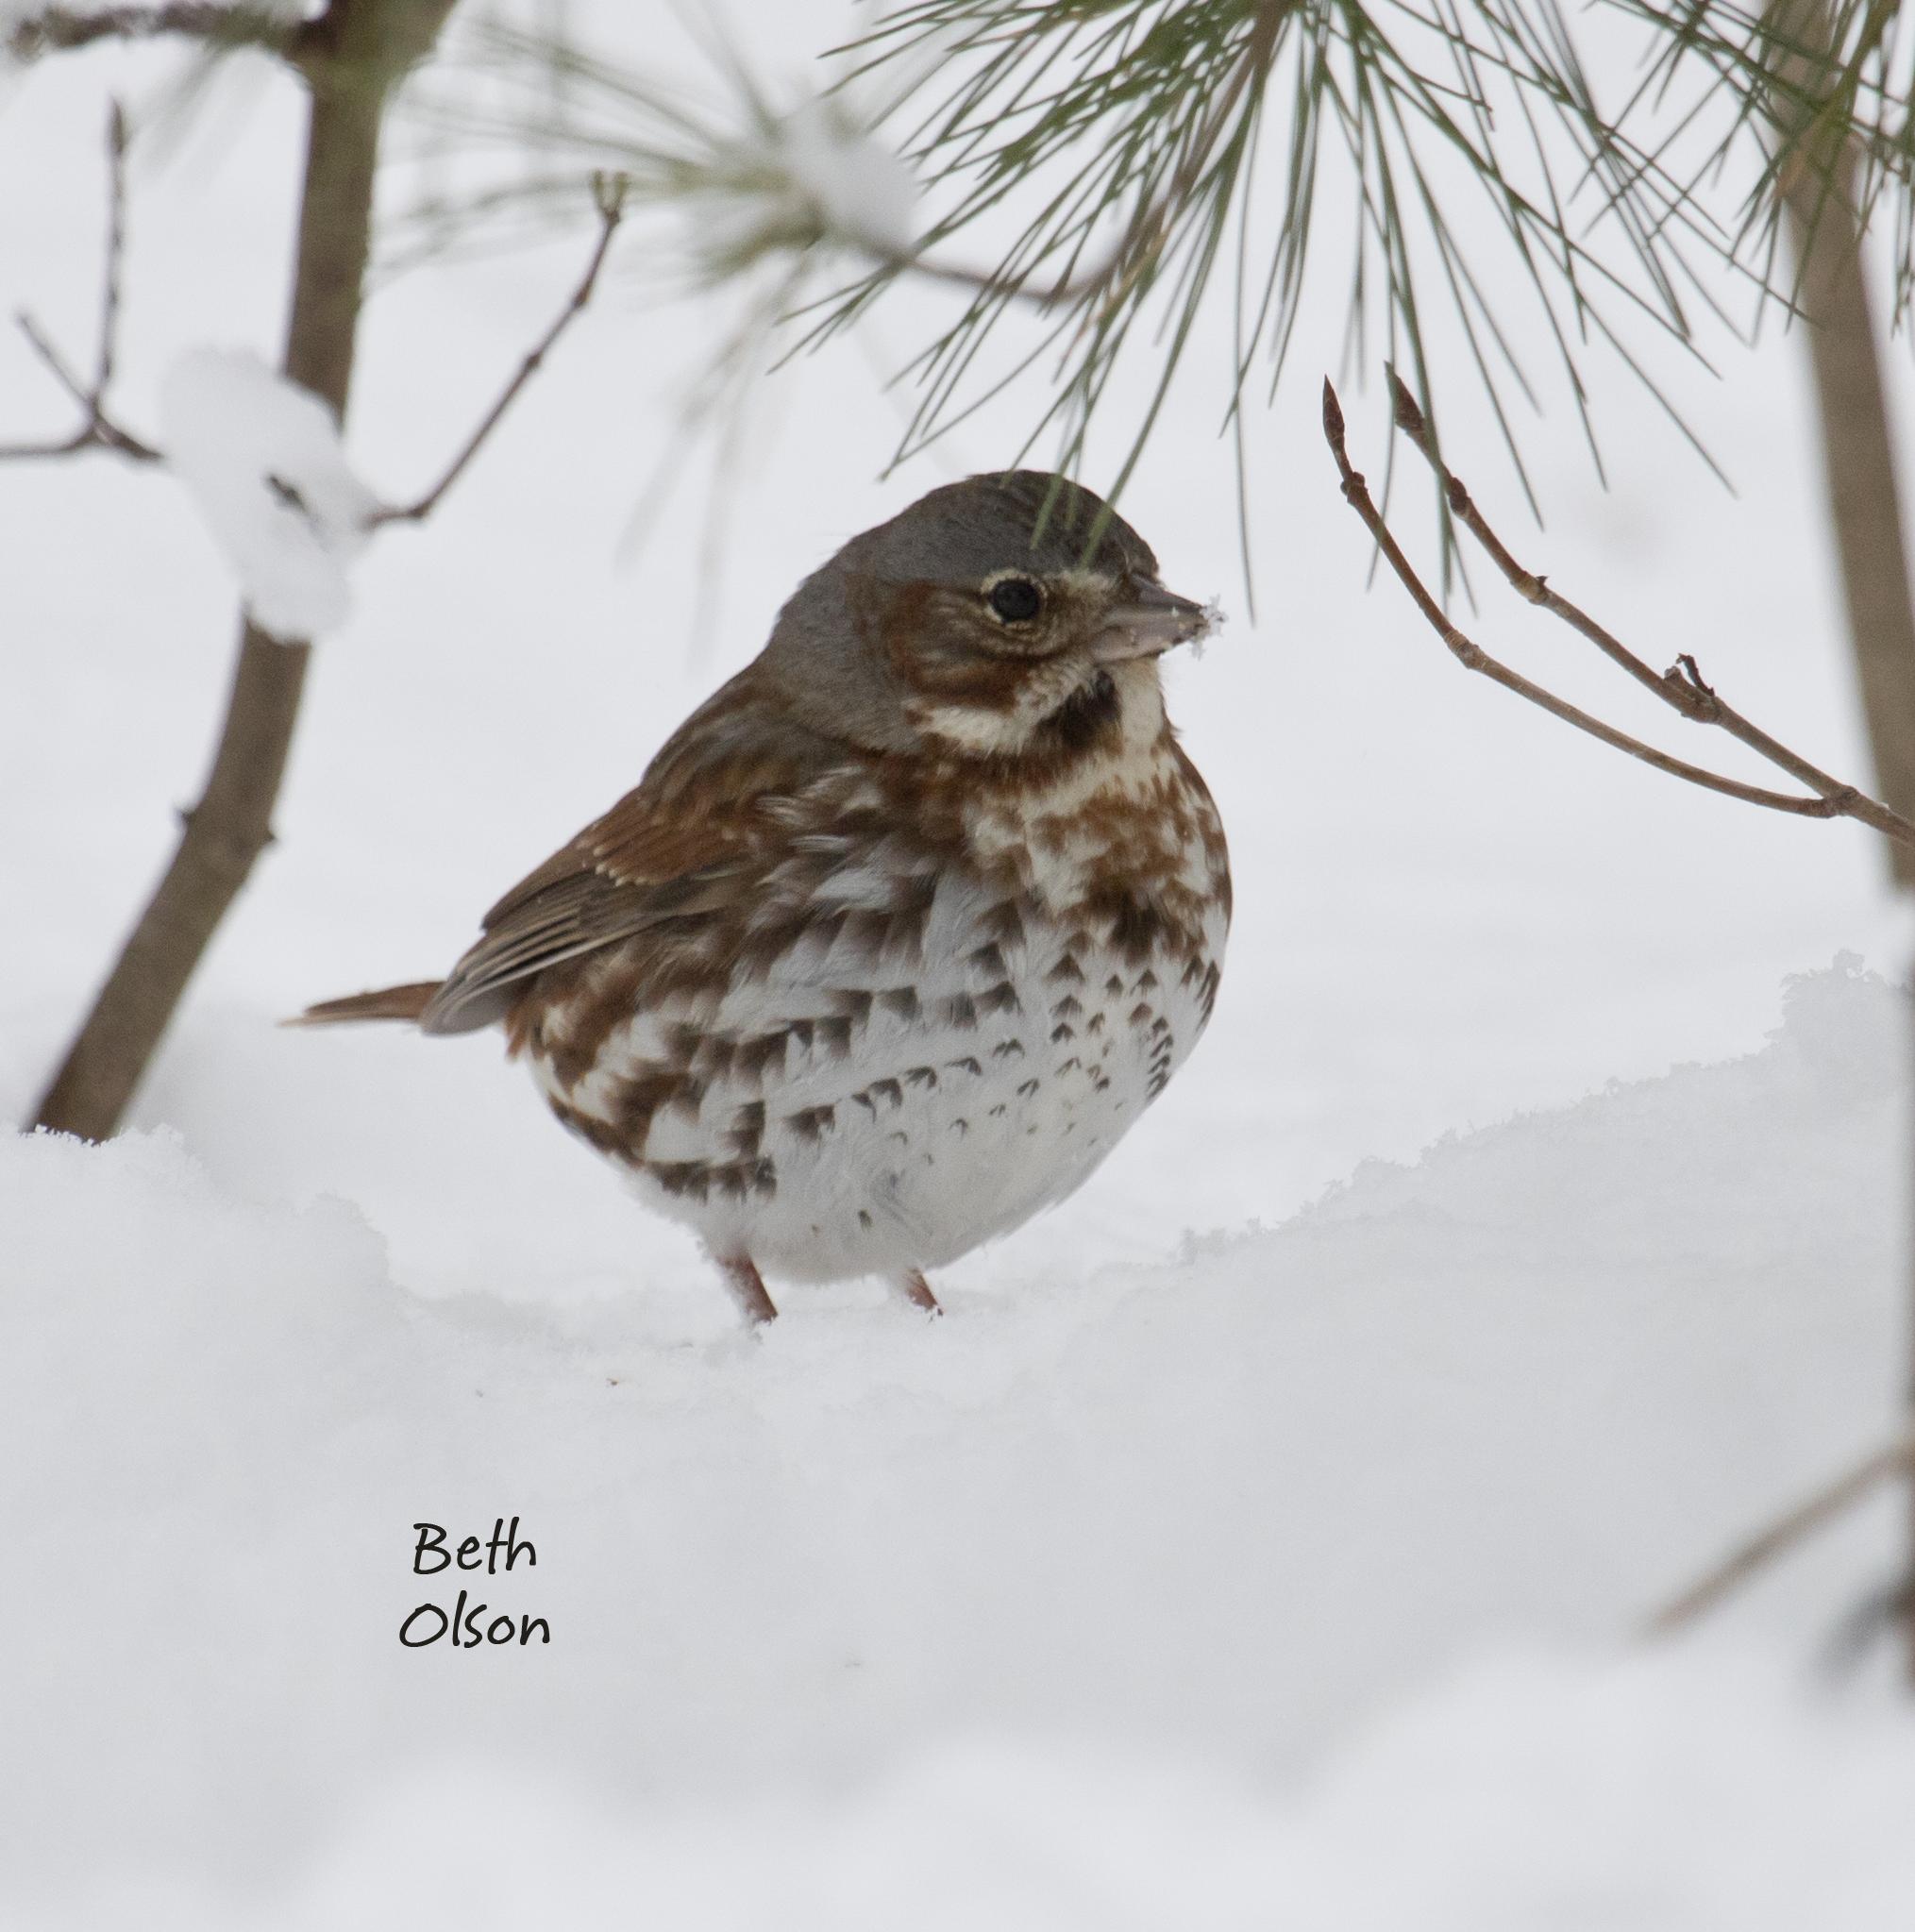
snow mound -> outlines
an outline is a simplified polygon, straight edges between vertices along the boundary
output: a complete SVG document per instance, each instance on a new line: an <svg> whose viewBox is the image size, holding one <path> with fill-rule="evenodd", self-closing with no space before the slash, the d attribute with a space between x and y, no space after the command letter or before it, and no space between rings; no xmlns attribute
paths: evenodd
<svg viewBox="0 0 1915 1932"><path fill-rule="evenodd" d="M1866 1194L1849 1164L1889 1190L1859 1224L1873 1231L1891 1222L1903 1190L1892 1151L1903 1136L1898 1107L1906 1084L1905 996L1845 952L1825 971L1790 977L1783 987L1783 1019L1763 1053L1718 1066L1677 1067L1662 1078L1611 1086L1574 1107L1518 1117L1500 1125L1445 1137L1411 1166L1370 1161L1299 1218L1296 1226L1314 1230L1420 1213L1436 1214L1499 1242L1559 1257L1583 1251L1677 1258L1687 1251L1755 1264L1778 1244L1813 1249L1846 1236L1851 1205Z"/></svg>
<svg viewBox="0 0 1915 1932"><path fill-rule="evenodd" d="M346 462L334 416L316 395L273 372L252 352L200 348L180 355L162 380L160 399L162 443L171 465L191 493L215 540L238 575L243 601L260 628L279 638L311 640L342 626L351 610L348 566L363 547L379 500Z"/></svg>
<svg viewBox="0 0 1915 1932"><path fill-rule="evenodd" d="M1347 1925L1470 1932L1574 1923L1678 1932L1902 1924L1915 1897L1915 1722L1866 1674L1839 1694L1795 1681L1835 1621L1892 1573L1900 1512L1889 1496L1803 1552L1690 1645L1615 1662L1639 1615L1736 1536L1888 1432L1901 1377L1898 1239L1906 1087L1902 998L1846 962L1794 984L1769 1048L1442 1143L1413 1168L1372 1168L1285 1227L1202 1238L1162 1265L972 1286L936 1325L872 1299L799 1297L767 1336L678 1338L622 1291L549 1308L491 1296L481 1258L462 1300L410 1296L356 1208L241 1198L162 1132L92 1148L42 1135L0 1144L0 1487L13 1583L0 1597L8 1747L0 1756L0 1922L312 1925L631 1915L680 1925ZM546 1619L551 1642L403 1648L404 1620L463 1588L488 1619ZM480 1538L512 1520L535 1555L511 1570L415 1573L416 1524Z"/></svg>
<svg viewBox="0 0 1915 1932"><path fill-rule="evenodd" d="M1884 1932L1915 1920L1915 1723L1836 1709L1777 1688L1773 1658L1727 1647L1699 1656L1605 1661L1526 1652L1476 1663L1423 1694L1342 1752L1309 1793L1273 1799L1194 1766L973 1736L916 1756L886 1778L855 1791L751 1793L731 1807L614 1802L580 1782L489 1761L437 1761L378 1782L354 1807L334 1842L304 1862L271 1898L193 1883L89 1884L79 1899L39 1905L43 1926L123 1924L192 1932L412 1932L417 1927L671 1925L673 1932L893 1932L1025 1928L1033 1932L1520 1932L1583 1924L1612 1932Z"/></svg>

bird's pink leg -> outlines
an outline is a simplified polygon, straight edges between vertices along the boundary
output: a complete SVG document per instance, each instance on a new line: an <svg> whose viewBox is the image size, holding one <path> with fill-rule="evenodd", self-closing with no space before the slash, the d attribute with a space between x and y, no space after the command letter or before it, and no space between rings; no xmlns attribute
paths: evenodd
<svg viewBox="0 0 1915 1932"><path fill-rule="evenodd" d="M922 1270L912 1269L894 1279L894 1286L914 1305L934 1317L942 1315L943 1311Z"/></svg>
<svg viewBox="0 0 1915 1932"><path fill-rule="evenodd" d="M748 1256L715 1257L724 1281L748 1324L756 1328L776 1319L779 1313L768 1294L759 1270Z"/></svg>

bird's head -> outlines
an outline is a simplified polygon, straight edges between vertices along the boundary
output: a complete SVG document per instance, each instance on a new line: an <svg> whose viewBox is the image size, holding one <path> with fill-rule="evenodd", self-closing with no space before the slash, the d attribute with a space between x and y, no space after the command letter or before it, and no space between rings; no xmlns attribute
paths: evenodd
<svg viewBox="0 0 1915 1932"><path fill-rule="evenodd" d="M1149 545L1094 494L1044 472L980 476L935 490L883 525L854 539L800 588L781 614L764 662L810 723L877 749L1012 761L1120 739L1130 713L1162 714L1155 661L1166 650L1204 634L1211 625L1204 607L1164 589Z"/></svg>

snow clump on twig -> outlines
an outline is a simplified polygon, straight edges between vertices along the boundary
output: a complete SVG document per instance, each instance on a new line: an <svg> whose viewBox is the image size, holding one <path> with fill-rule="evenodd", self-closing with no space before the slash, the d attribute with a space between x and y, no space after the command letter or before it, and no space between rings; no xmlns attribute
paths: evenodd
<svg viewBox="0 0 1915 1932"><path fill-rule="evenodd" d="M751 133L721 152L706 192L697 195L697 254L718 275L779 249L801 250L832 239L888 259L909 256L916 248L918 185L907 163L856 123L838 99L812 97L780 119L764 119Z"/></svg>
<svg viewBox="0 0 1915 1932"><path fill-rule="evenodd" d="M272 371L252 352L198 348L181 355L163 378L159 403L166 459L192 494L211 533L239 578L243 602L259 628L280 639L312 639L341 627L352 607L347 567L364 546L379 501L346 462L332 412L318 396Z"/></svg>

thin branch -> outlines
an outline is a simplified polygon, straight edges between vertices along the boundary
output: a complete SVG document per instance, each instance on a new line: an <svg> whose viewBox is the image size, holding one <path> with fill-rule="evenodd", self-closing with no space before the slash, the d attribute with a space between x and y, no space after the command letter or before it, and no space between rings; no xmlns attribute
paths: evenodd
<svg viewBox="0 0 1915 1932"><path fill-rule="evenodd" d="M1423 615L1459 662L1604 744L1690 783L1767 809L1815 818L1852 817L1902 843L1915 847L1915 825L1851 786L1841 784L1773 741L1723 704L1687 656L1665 677L1658 677L1601 627L1549 589L1544 580L1520 568L1489 531L1462 485L1436 464L1452 492L1452 510L1479 539L1520 593L1568 620L1684 714L1698 722L1718 724L1820 793L1807 798L1755 787L1674 758L1587 714L1490 657L1453 624L1422 581L1386 525L1361 476L1347 457L1344 418L1334 389L1325 379L1322 424L1342 480L1342 491ZM1418 445L1436 462L1425 440ZM1399 386L1399 410L1407 393Z"/></svg>
<svg viewBox="0 0 1915 1932"><path fill-rule="evenodd" d="M14 319L31 347L85 413L81 426L64 440L0 445L0 462L69 456L93 447L110 450L141 462L162 462L161 452L120 426L107 413L103 397L78 382L32 317L23 311ZM111 351L102 343L101 361L110 366Z"/></svg>
<svg viewBox="0 0 1915 1932"><path fill-rule="evenodd" d="M1884 1483L1905 1472L1915 1472L1915 1424L1911 1424L1899 1437L1875 1450L1743 1542L1645 1621L1641 1634L1652 1638L1671 1635L1694 1621L1809 1536L1859 1504Z"/></svg>
<svg viewBox="0 0 1915 1932"><path fill-rule="evenodd" d="M172 4L77 9L53 5L13 25L5 46L13 59L25 62L47 53L76 50L108 39L135 40L179 36L225 47L253 46L294 59L311 37L314 25L264 6L206 4L208 0L172 0Z"/></svg>
<svg viewBox="0 0 1915 1932"><path fill-rule="evenodd" d="M16 319L31 348L83 412L82 425L64 440L0 446L0 461L65 457L94 447L113 450L138 462L164 463L163 454L116 423L106 411L105 391L114 373L125 234L125 157L127 129L118 102L113 103L109 120L109 200L107 260L96 373L92 384L83 384L32 317L23 312ZM628 186L623 176L600 172L593 177L593 193L601 227L584 275L556 320L526 357L491 408L436 483L414 503L378 511L366 528L425 520L479 453L512 404L576 316L588 305L626 207Z"/></svg>
<svg viewBox="0 0 1915 1932"><path fill-rule="evenodd" d="M102 318L95 375L91 393L95 408L107 392L114 373L117 331L122 292L122 270L126 234L126 158L128 142L126 120L119 100L109 101L108 138L109 162L109 213Z"/></svg>
<svg viewBox="0 0 1915 1932"><path fill-rule="evenodd" d="M1465 485L1441 462L1422 413L1411 393L1393 370L1390 376L1397 422L1436 473L1445 489L1453 515L1470 531L1518 593L1576 630L1633 677L1692 722L1717 726L1824 798L1845 793L1852 789L1788 748L1727 705L1702 678L1692 657L1682 657L1671 670L1659 675L1597 622L1549 586L1546 580L1519 565L1485 520ZM1905 832L1915 832L1904 819Z"/></svg>
<svg viewBox="0 0 1915 1932"><path fill-rule="evenodd" d="M16 314L16 323L29 344L59 384L79 405L83 412L92 412L94 401L92 395L80 382L30 315L24 311Z"/></svg>
<svg viewBox="0 0 1915 1932"><path fill-rule="evenodd" d="M593 193L600 223L598 237L582 278L546 334L526 356L492 407L434 486L410 506L383 508L371 518L369 528L426 519L473 460L558 340L590 301L613 238L624 215L628 188L625 176L600 172L593 176Z"/></svg>
<svg viewBox="0 0 1915 1932"><path fill-rule="evenodd" d="M68 456L91 448L107 448L142 462L160 462L160 452L114 422L106 412L106 392L114 373L125 237L126 122L117 99L110 104L108 127L109 192L108 228L101 318L94 378L83 385L30 314L20 312L15 320L33 350L83 413L80 427L64 440L17 445L0 445L0 460L30 460Z"/></svg>

